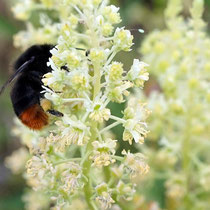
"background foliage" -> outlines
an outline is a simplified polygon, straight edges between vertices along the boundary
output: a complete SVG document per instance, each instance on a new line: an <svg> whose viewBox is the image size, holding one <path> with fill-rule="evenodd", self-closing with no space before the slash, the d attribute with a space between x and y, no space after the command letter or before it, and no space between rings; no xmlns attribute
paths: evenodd
<svg viewBox="0 0 210 210"><path fill-rule="evenodd" d="M13 124L13 118L14 114L11 105L9 95L9 87L4 94L0 98L0 209L8 210L12 209L14 210L23 209L23 205L21 198L24 187L24 182L20 176L13 176L8 169L6 169L3 162L5 157L12 153L15 149L19 147L19 141L10 135L10 130ZM146 33L142 35L137 32L133 32L135 47L139 46L144 37L155 29L161 29L165 28L165 25L163 17L163 12L166 6L166 0L113 0L112 3L121 8L120 12L123 20L122 24L127 26L128 29L143 28ZM0 87L12 72L12 64L19 53L13 46L12 38L15 33L23 28L20 22L16 21L15 20L10 10L10 5L12 5L14 0L12 1L0 0ZM148 192L148 196L149 200L155 199L160 202L161 205L164 206L164 189L162 180L158 179L155 183L155 187L153 192ZM127 65L130 66L133 58L142 55L137 55L137 49L128 54L123 53L118 56L118 58L124 60ZM210 0L205 0L205 8L204 19L209 24L210 20ZM184 3L185 9L183 13L184 17L188 17L190 12L186 9L191 5L191 0L185 0ZM155 82L151 79L147 85L146 92L147 94L151 88L156 87ZM113 131L120 136L121 131L120 127L118 127ZM115 107L116 111L120 114L121 107ZM210 25L208 24L208 29L209 31Z"/></svg>

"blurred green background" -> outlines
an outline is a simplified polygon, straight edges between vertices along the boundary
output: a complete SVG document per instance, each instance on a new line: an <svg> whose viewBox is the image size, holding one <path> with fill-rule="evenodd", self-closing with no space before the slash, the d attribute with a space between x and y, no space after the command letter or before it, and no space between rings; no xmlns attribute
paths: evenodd
<svg viewBox="0 0 210 210"><path fill-rule="evenodd" d="M24 182L21 176L14 176L4 165L4 159L20 146L18 139L16 139L11 135L11 131L13 124L13 119L14 115L9 96L10 88L7 88L5 92L0 97L0 210L20 210L24 209L24 205L21 200L24 189ZM146 32L143 34L133 31L135 47L132 53L123 53L117 56L123 61L126 67L130 66L133 58L142 56L137 53L137 51L141 42L147 34L156 29L163 29L164 27L163 12L166 6L167 0L113 0L110 2L121 8L120 11L123 22L122 25L125 25L127 29L143 28ZM16 59L20 52L13 47L13 35L17 32L23 29L25 25L21 22L15 20L10 9L12 5L16 1L0 0L0 86L5 82L12 73L12 68L14 60ZM204 18L206 22L210 23L210 0L205 0L205 11ZM162 189L160 181L158 190L150 197L157 200L161 200ZM192 1L190 0L183 0L186 9L184 12L184 16L188 16L189 13L187 9ZM119 126L113 131L120 136L121 131ZM119 107L115 107L116 111L120 115ZM210 29L210 25L208 23L208 30Z"/></svg>

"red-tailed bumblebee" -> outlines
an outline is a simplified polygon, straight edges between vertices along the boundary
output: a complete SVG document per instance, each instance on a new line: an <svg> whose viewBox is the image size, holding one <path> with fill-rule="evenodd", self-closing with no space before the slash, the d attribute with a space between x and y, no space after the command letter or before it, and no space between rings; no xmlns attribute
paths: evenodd
<svg viewBox="0 0 210 210"><path fill-rule="evenodd" d="M4 84L0 90L0 94L2 93L6 86L15 80L14 84L11 91L10 95L14 111L17 116L22 122L25 125L34 130L39 130L48 124L48 116L47 112L51 114L60 117L64 115L56 110L51 109L51 105L50 101L44 98L42 83L42 79L43 75L47 73L52 71L51 67L47 66L47 62L52 55L49 51L55 46L46 44L44 45L34 45L29 48L18 58L14 64L14 73L8 81Z"/></svg>

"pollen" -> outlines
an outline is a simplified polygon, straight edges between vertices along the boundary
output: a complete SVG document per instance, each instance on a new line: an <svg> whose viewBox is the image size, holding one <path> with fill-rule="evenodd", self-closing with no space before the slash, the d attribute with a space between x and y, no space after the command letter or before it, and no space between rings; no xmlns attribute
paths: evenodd
<svg viewBox="0 0 210 210"><path fill-rule="evenodd" d="M20 116L19 117L23 124L30 128L34 130L40 130L45 126L48 124L48 117L47 115L39 104L34 104L36 105L33 105L20 114Z"/></svg>
<svg viewBox="0 0 210 210"><path fill-rule="evenodd" d="M41 106L44 111L46 111L50 110L52 105L51 101L50 101L46 99L42 99L40 103L41 103Z"/></svg>

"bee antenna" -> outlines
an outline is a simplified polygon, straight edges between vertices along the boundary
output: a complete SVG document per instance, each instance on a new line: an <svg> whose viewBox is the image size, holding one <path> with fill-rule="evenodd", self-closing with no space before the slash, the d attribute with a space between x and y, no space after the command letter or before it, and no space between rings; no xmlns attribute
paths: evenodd
<svg viewBox="0 0 210 210"><path fill-rule="evenodd" d="M2 94L4 90L7 86L8 85L12 82L13 82L13 81L19 74L20 73L32 62L34 61L35 57L33 57L35 56L31 57L31 59L27 61L18 68L17 70L8 80L1 88L0 91L0 95Z"/></svg>

